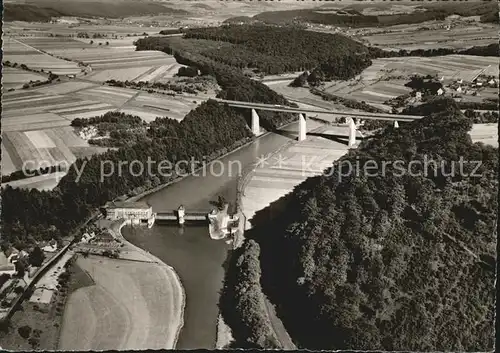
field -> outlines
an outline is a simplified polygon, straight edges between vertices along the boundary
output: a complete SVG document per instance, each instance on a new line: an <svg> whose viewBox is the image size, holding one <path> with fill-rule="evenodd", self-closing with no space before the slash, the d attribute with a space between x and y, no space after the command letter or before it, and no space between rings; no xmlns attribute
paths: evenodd
<svg viewBox="0 0 500 353"><path fill-rule="evenodd" d="M368 33L359 35L359 38L371 45L379 47L388 50L398 50L403 49L410 50L417 49L448 48L465 49L474 46L479 46L486 45L498 42L498 29L493 25L474 22L465 22L451 29L443 28L443 22L434 22L436 21L417 25L403 25L393 26L384 31L378 31L379 34ZM430 30L421 30L422 27L430 28ZM453 20L447 21L451 24Z"/></svg>
<svg viewBox="0 0 500 353"><path fill-rule="evenodd" d="M63 18L59 23L51 23L29 22L20 21L4 22L4 28L5 34L12 35L17 35L25 37L40 37L42 36L49 37L50 34L62 36L67 36L74 35L78 32L86 32L91 35L94 33L108 33L112 35L124 36L131 35L139 35L145 32L149 34L158 33L159 29L144 28L138 25L128 24L124 25L121 20L114 24L109 24L108 21L98 20L89 20L78 24L76 28L71 22Z"/></svg>
<svg viewBox="0 0 500 353"><path fill-rule="evenodd" d="M50 28L45 29L41 23L42 28L30 36L26 35L20 36L18 32L11 29L16 35L6 38L4 45L5 59L20 64L26 64L29 68L42 69L58 74L76 74L80 77L98 83L113 79L122 81L145 80L155 81L164 78L172 77L182 65L177 64L173 56L157 51L136 51L133 42L142 36L135 36L126 37L105 31L106 27L100 32L109 35L110 37L95 39L88 38L48 37ZM89 72L84 74L78 66L78 62L89 66ZM84 32L92 36L92 31L86 32L84 28L78 28L78 32ZM69 35L76 35L74 28Z"/></svg>
<svg viewBox="0 0 500 353"><path fill-rule="evenodd" d="M80 72L80 69L76 63L67 61L48 55L33 47L17 39L10 37L4 37L3 48L3 61L9 61L12 63L23 64L32 69L40 70L42 69L47 72L51 71L55 74L61 75L70 74L76 74Z"/></svg>
<svg viewBox="0 0 500 353"><path fill-rule="evenodd" d="M28 168L50 165L65 161L72 164L77 158L103 152L108 149L91 146L76 134L70 124L74 118L88 118L101 115L109 111L118 110L140 116L146 121L154 120L157 116L168 117L180 120L197 105L192 101L199 98L174 97L137 91L132 89L104 86L77 78L73 80L33 89L4 93L2 101L2 129L3 133L2 148L2 170L5 175L22 168L24 163L31 163ZM32 180L17 181L13 185L24 187L35 186L41 189L47 189L55 186L58 175L38 177ZM177 64L151 68L147 67L143 71L147 78L163 78L174 71L170 69ZM120 74L133 68L115 70ZM111 76L117 80L121 77Z"/></svg>
<svg viewBox="0 0 500 353"><path fill-rule="evenodd" d="M498 142L498 124L474 124L472 129L469 134L474 142L480 142L491 145L498 148L499 143Z"/></svg>
<svg viewBox="0 0 500 353"><path fill-rule="evenodd" d="M33 72L26 71L21 69L8 67L4 67L2 71L2 80L3 90L6 91L12 88L17 89L22 88L23 84L27 83L31 81L38 81L36 80L44 81L48 78L40 74Z"/></svg>
<svg viewBox="0 0 500 353"><path fill-rule="evenodd" d="M190 100L189 98L181 97L173 97L154 94L150 94L143 92L136 97L124 106L121 111L127 112L131 114L137 115L147 121L153 120L157 117L167 117L178 120L182 120L186 114L197 106L192 100L200 101L198 98Z"/></svg>
<svg viewBox="0 0 500 353"><path fill-rule="evenodd" d="M411 75L436 75L440 78L444 77L444 82L461 79L468 80L485 68L484 75L499 76L498 58L492 57L484 57L465 55L449 55L438 57L424 58L418 57L386 58L373 60L373 64L352 80L344 81L334 81L325 83L324 91L346 98L365 102L373 106L390 111L390 107L382 103L387 100L412 91L403 85L410 80ZM278 93L293 101L298 101L322 108L333 109L347 109L340 105L324 101L319 97L311 94L307 88L293 88L288 86L292 79L287 80L274 76L265 77L263 82ZM499 94L496 89L485 88L478 97L467 97L467 101L475 98L478 102L485 98L493 98Z"/></svg>
<svg viewBox="0 0 500 353"><path fill-rule="evenodd" d="M28 169L36 168L45 164L45 166L65 161L71 163L75 161L77 157L83 154L89 155L107 150L91 146L87 142L79 137L69 125L73 117L99 115L116 107L96 100L85 100L69 95L53 94L47 93L53 91L72 91L71 85L76 84L76 90L89 85L76 82L61 83L62 89L55 85L41 89L7 93L3 97L2 128L2 171L6 175L23 167L23 163L32 163L27 165Z"/></svg>
<svg viewBox="0 0 500 353"><path fill-rule="evenodd" d="M366 102L379 108L389 110L390 108L382 103L387 100L411 91L410 89L404 86L412 75L436 75L440 78L444 78L444 83L461 79L468 80L485 68L484 75L499 76L498 59L494 57L483 57L464 55L450 55L446 56L427 58L416 57L396 58L386 58L373 60L373 64L354 79L347 81L327 83L324 88L326 92L340 96Z"/></svg>
<svg viewBox="0 0 500 353"><path fill-rule="evenodd" d="M14 188L29 189L36 189L41 191L43 190L48 191L54 189L58 184L61 179L66 173L64 172L56 172L50 174L42 175L14 181L2 184L2 187L9 185Z"/></svg>
<svg viewBox="0 0 500 353"><path fill-rule="evenodd" d="M69 298L64 315L59 349L67 351L72 350L111 350L172 348L175 339L176 329L175 325L169 326L170 320L175 320L176 290L172 284L175 279L170 272L165 271L157 265L152 263L109 259L91 256L87 258L79 257L77 261L78 266L88 273L96 283L94 286L81 288L73 293Z"/></svg>
<svg viewBox="0 0 500 353"><path fill-rule="evenodd" d="M291 81L277 81L265 82L270 88L282 95L290 101L295 103L301 106L301 104L312 107L325 109L332 110L341 110L347 112L353 112L357 110L346 107L340 104L324 100L320 97L311 93L308 88L298 87L300 88L290 87L288 86ZM330 116L324 116L327 117L332 118L331 114Z"/></svg>

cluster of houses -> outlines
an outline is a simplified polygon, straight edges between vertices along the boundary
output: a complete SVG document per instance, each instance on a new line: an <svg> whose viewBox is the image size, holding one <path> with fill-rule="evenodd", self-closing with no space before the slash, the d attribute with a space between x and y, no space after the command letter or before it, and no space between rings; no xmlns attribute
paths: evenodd
<svg viewBox="0 0 500 353"><path fill-rule="evenodd" d="M0 252L0 275L6 274L11 276L16 274L17 270L16 263L20 260L28 257L30 255L26 251L22 250L20 251L12 247L4 251Z"/></svg>
<svg viewBox="0 0 500 353"><path fill-rule="evenodd" d="M17 273L17 269L16 262L23 260L28 259L29 255L27 251L23 250L19 250L11 246L9 249L0 252L0 275L6 274L12 276ZM53 253L57 251L58 245L56 240L52 239L51 241L45 243L39 244L42 251L46 253Z"/></svg>
<svg viewBox="0 0 500 353"><path fill-rule="evenodd" d="M449 89L457 93L462 94L479 95L480 89L485 87L498 88L499 82L497 78L486 76L479 76L471 80L459 79L454 81L448 85Z"/></svg>

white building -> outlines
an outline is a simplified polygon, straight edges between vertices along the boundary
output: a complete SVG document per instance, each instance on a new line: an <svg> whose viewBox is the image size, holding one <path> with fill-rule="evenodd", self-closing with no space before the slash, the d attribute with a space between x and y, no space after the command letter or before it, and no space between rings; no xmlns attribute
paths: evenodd
<svg viewBox="0 0 500 353"><path fill-rule="evenodd" d="M441 88L440 87L437 91L437 92L438 95L442 95L444 92L445 91Z"/></svg>
<svg viewBox="0 0 500 353"><path fill-rule="evenodd" d="M144 202L126 202L110 201L104 206L106 218L109 220L117 220L124 219L130 223L135 224L145 223L149 225L152 221L153 223L156 215L152 212L152 207L148 204Z"/></svg>
<svg viewBox="0 0 500 353"><path fill-rule="evenodd" d="M4 252L0 252L0 275L6 274L10 275L14 275L16 272L16 268L14 263L10 262Z"/></svg>

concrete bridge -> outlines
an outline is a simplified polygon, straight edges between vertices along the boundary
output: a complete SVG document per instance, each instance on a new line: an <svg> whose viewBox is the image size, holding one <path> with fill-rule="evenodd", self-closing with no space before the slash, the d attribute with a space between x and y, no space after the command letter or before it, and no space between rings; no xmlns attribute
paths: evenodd
<svg viewBox="0 0 500 353"><path fill-rule="evenodd" d="M260 126L259 117L256 110L273 111L293 113L299 114L299 132L298 141L305 140L307 131L306 124L306 114L325 114L350 118L348 123L349 129L349 139L348 146L354 146L356 137L356 127L353 118L357 118L369 120L378 120L393 121L396 128L398 127L398 121L408 122L422 118L423 116L393 114L385 113L348 112L328 110L323 110L311 108L297 108L285 106L238 101L226 100L216 98L213 100L227 104L232 107L251 109L252 114L251 127L253 134L260 135Z"/></svg>

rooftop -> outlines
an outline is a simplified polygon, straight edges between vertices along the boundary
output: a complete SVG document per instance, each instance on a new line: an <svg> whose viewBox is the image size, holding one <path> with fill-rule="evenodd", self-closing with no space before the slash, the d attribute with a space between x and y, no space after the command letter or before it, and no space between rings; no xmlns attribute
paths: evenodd
<svg viewBox="0 0 500 353"><path fill-rule="evenodd" d="M115 201L111 201L106 203L104 207L107 208L118 208L139 209L148 209L151 207L148 203L144 202L131 202Z"/></svg>

